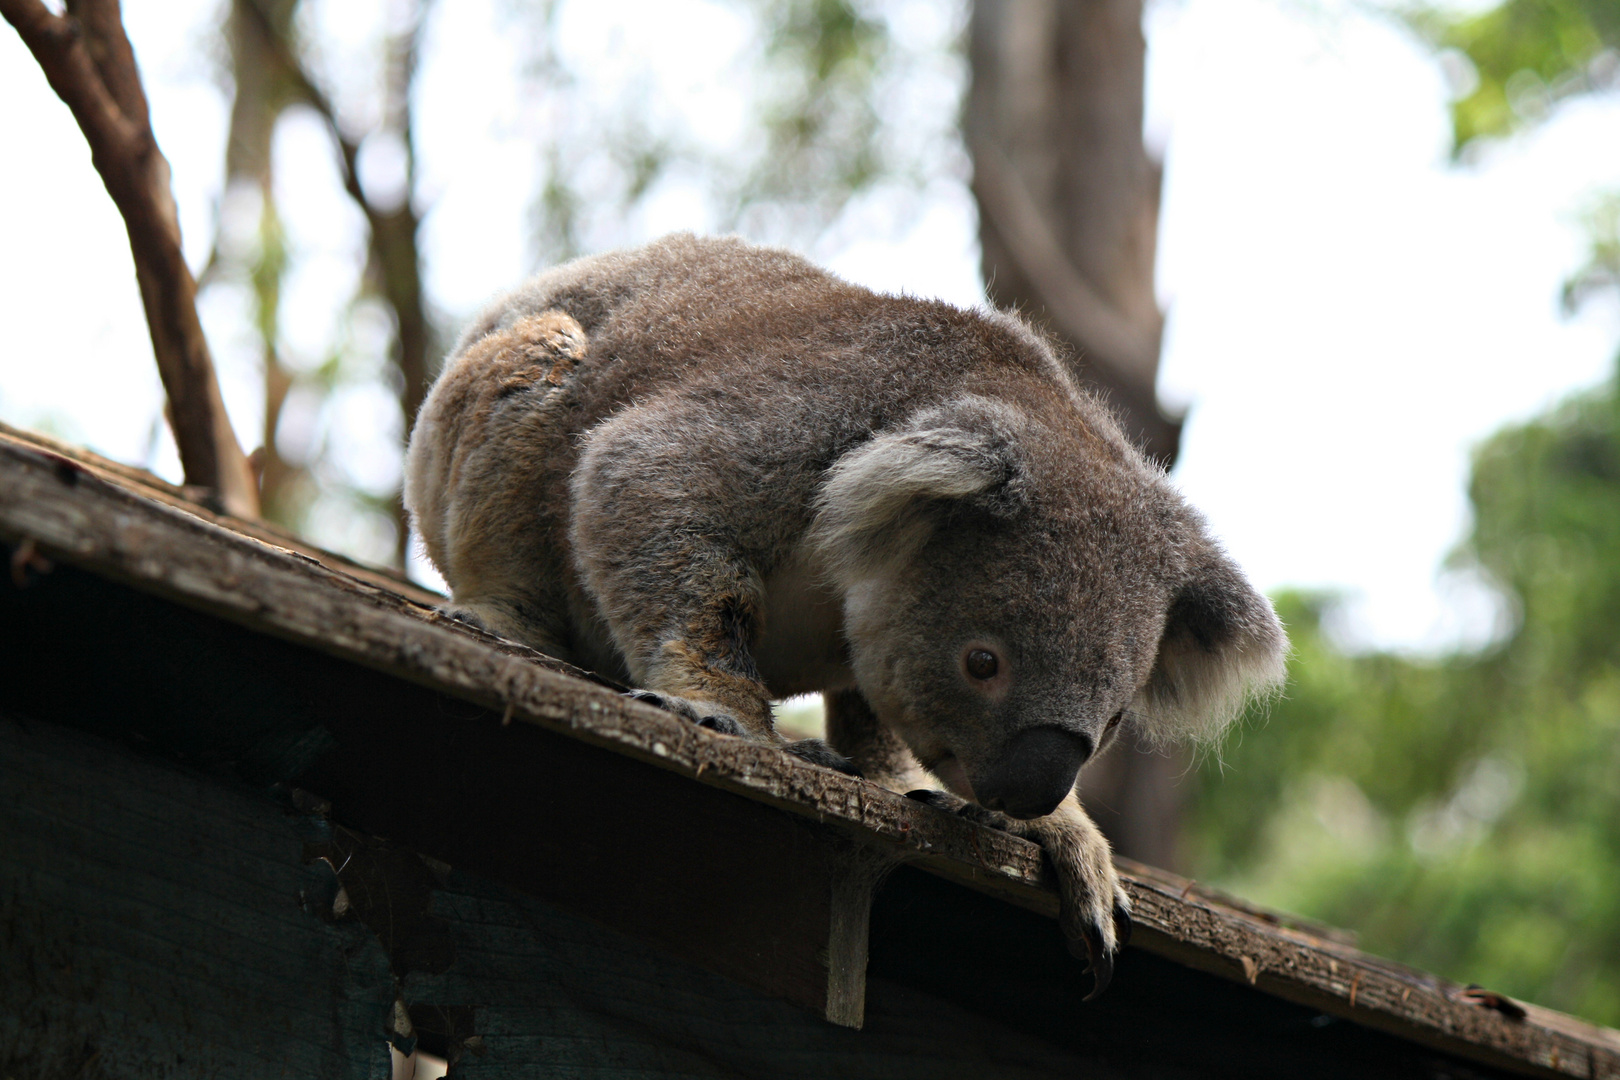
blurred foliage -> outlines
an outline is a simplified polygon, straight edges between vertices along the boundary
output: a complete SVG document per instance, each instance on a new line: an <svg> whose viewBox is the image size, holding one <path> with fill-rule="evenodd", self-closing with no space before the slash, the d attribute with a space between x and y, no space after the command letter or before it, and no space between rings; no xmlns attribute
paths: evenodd
<svg viewBox="0 0 1620 1080"><path fill-rule="evenodd" d="M232 0L223 8L225 43L219 74L232 100L225 159L225 186L214 244L200 284L245 306L263 386L263 415L252 460L260 476L262 508L265 518L368 561L402 563L406 536L396 481L366 482L344 468L332 434L346 425L334 408L383 377L398 404L400 433L420 402L438 337L421 291L416 172L411 106L421 31L432 0L402 0L375 26L363 49L378 58L373 66L333 63L322 48L322 5L314 0ZM331 140L341 183L364 222L364 269L350 283L324 354L302 355L289 342L283 307L292 277L311 256L294 241L280 198L276 132L299 109L317 115ZM357 163L366 140L392 140L401 150L399 189L380 198L367 191ZM378 312L386 312L387 327L380 341L356 320L376 326ZM289 438L288 428L316 431L315 437Z"/></svg>
<svg viewBox="0 0 1620 1080"><path fill-rule="evenodd" d="M1484 651L1425 659L1387 654L1350 655L1334 643L1335 597L1294 593L1277 598L1295 648L1286 695L1206 766L1189 806L1184 837L1188 867L1258 901L1356 930L1365 949L1608 1024L1620 1024L1620 729L1620 389L1618 377L1527 423L1501 431L1476 450L1469 491L1474 521L1450 568L1499 593L1517 620L1504 639ZM1438 46L1459 93L1453 107L1455 150L1533 126L1561 99L1613 87L1620 34L1620 0L1511 0L1472 14L1428 5L1405 16ZM1591 259L1565 286L1568 309L1620 284L1620 195L1598 196L1585 216L1592 243Z"/></svg>
<svg viewBox="0 0 1620 1080"><path fill-rule="evenodd" d="M1337 649L1322 627L1331 599L1291 593L1278 599L1295 647L1287 696L1211 764L1189 811L1186 836L1190 866L1257 900L1357 930L1363 948L1609 1024L1620 1023L1620 764L1620 394L1613 380L1524 425L1502 431L1477 450L1470 489L1476 524L1453 560L1492 581L1517 603L1522 622L1506 642L1485 653L1425 661L1384 654L1350 656Z"/></svg>
<svg viewBox="0 0 1620 1080"><path fill-rule="evenodd" d="M1464 61L1458 98L1453 104L1454 150L1460 153L1472 140L1484 136L1502 136L1545 118L1552 104L1569 96L1612 88L1620 65L1620 0L1511 0L1480 12L1460 14L1455 9L1425 5L1408 11L1408 20L1438 47L1454 51L1452 58Z"/></svg>
<svg viewBox="0 0 1620 1080"><path fill-rule="evenodd" d="M799 204L814 222L830 221L847 200L893 168L879 136L883 126L875 98L879 76L891 44L886 22L844 0L742 0L756 12L763 34L763 64L778 75L760 114L766 135L764 151L730 194L729 216L733 221L759 203Z"/></svg>
<svg viewBox="0 0 1620 1080"><path fill-rule="evenodd" d="M1566 311L1572 312L1587 300L1601 294L1620 294L1620 192L1608 192L1598 197L1583 215L1585 228L1592 239L1591 254L1585 265L1565 283L1563 301Z"/></svg>
<svg viewBox="0 0 1620 1080"><path fill-rule="evenodd" d="M625 223L659 191L678 186L700 194L708 221L698 214L691 224L714 231L739 231L759 241L812 247L855 198L885 184L915 191L950 168L949 156L961 153L955 125L955 85L948 90L950 107L941 110L938 95L928 96L926 111L906 108L919 87L928 86L928 66L962 62L949 40L912 48L896 28L907 4L890 0L716 0L708 17L733 16L745 26L746 45L723 76L729 98L749 102L739 131L727 132L703 116L661 114L656 76L645 70L616 85L581 64L560 42L567 0L514 0L514 10L528 18L537 47L528 65L530 77L552 103L556 121L546 136L545 179L535 205L535 237L542 262L552 263L636 239ZM966 4L957 1L934 13L959 27L965 20ZM904 212L889 215L903 226Z"/></svg>

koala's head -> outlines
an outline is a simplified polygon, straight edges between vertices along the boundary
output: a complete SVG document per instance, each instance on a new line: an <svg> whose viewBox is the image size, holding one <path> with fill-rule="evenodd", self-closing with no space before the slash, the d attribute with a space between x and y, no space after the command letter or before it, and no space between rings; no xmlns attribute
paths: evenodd
<svg viewBox="0 0 1620 1080"><path fill-rule="evenodd" d="M1252 587L1207 532L1204 522L1124 440L1101 410L1065 430L997 400L966 394L862 445L835 463L821 490L810 543L843 597L853 665L859 686L881 719L902 734L920 761L963 794L1020 819L1049 814L1075 784L1080 768L1126 726L1152 740L1217 738L1253 696L1273 690L1282 680L1287 641L1269 602Z"/></svg>

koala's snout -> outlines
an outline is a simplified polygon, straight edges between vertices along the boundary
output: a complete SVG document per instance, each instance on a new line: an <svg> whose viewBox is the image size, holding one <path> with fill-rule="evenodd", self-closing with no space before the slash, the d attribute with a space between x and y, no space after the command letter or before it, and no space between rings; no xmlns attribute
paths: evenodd
<svg viewBox="0 0 1620 1080"><path fill-rule="evenodd" d="M973 788L981 804L1019 819L1031 819L1051 814L1073 787L1080 769L1093 752L1093 742L1088 736L1054 727L1036 727L1021 732L1012 739L999 759L981 776L974 777Z"/></svg>

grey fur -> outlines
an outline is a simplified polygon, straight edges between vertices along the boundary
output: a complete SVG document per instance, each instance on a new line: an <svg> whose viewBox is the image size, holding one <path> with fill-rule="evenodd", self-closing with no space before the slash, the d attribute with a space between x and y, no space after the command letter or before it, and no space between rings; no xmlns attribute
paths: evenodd
<svg viewBox="0 0 1620 1080"><path fill-rule="evenodd" d="M1032 728L1060 729L1080 756L1106 746L1120 717L1151 738L1215 738L1251 698L1280 684L1287 642L1269 603L1246 582L1194 512L1125 437L1105 407L1075 386L1043 337L1014 315L878 294L840 281L787 252L679 234L643 248L579 260L541 275L491 306L462 338L420 414L409 451L405 499L456 604L494 631L649 689L708 726L779 746L768 701L808 690L842 696L845 747L870 778L902 791L928 780L920 764L968 799L978 784L1007 788L1018 805L1022 776L1069 764L1011 760L1013 739ZM1104 841L1070 793L1056 808L999 823L1045 843L1060 876L1066 932L1093 954L1101 985L1116 944L1114 918L1128 909ZM971 677L964 658L977 647L996 655L994 678Z"/></svg>

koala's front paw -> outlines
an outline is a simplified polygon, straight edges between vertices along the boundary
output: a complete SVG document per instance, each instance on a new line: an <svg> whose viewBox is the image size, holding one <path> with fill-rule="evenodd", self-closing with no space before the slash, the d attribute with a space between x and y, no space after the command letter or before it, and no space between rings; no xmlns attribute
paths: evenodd
<svg viewBox="0 0 1620 1080"><path fill-rule="evenodd" d="M1095 984L1085 1000L1093 1000L1106 989L1112 977L1115 958L1131 935L1130 903L1116 873L1108 843L1092 821L1078 807L1064 803L1052 815L1024 823L1024 835L1041 843L1055 872L1062 902L1059 920L1071 953L1090 962Z"/></svg>
<svg viewBox="0 0 1620 1080"><path fill-rule="evenodd" d="M1092 1001L1106 989L1112 979L1115 958L1128 942L1132 931L1129 899L1116 874L1107 840L1081 809L1067 799L1051 816L1027 821L1014 819L941 790L919 789L907 792L905 797L1041 844L1056 875L1061 900L1059 922L1072 955L1088 961L1094 978L1093 990L1083 1000Z"/></svg>
<svg viewBox="0 0 1620 1080"><path fill-rule="evenodd" d="M643 689L626 692L626 697L657 706L700 726L720 734L747 737L766 745L773 745L807 762L857 777L862 775L852 762L820 739L805 739L786 743L769 728L764 735L752 734L739 720L722 706L706 701L690 699Z"/></svg>
<svg viewBox="0 0 1620 1080"><path fill-rule="evenodd" d="M746 733L743 725L727 711L711 702L697 701L644 689L626 692L626 697L662 708L699 726L724 735L740 736Z"/></svg>

